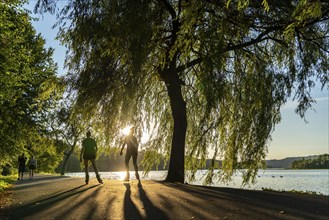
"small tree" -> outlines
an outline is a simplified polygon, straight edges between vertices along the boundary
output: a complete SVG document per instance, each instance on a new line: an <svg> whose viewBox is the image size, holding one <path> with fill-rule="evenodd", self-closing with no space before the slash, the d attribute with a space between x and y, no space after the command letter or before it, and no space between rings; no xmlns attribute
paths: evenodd
<svg viewBox="0 0 329 220"><path fill-rule="evenodd" d="M64 159L60 174L64 176L66 169L67 165L70 158L76 149L78 142L81 137L81 133L85 128L82 127L82 121L72 117L72 100L68 95L58 101L54 102L52 108L43 114L42 117L47 128L46 132L48 137L54 141L60 154L64 154Z"/></svg>

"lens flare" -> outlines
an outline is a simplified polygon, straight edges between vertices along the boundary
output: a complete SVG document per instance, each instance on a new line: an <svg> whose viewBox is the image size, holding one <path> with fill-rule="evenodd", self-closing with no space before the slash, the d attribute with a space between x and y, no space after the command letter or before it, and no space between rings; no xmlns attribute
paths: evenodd
<svg viewBox="0 0 329 220"><path fill-rule="evenodd" d="M129 134L131 126L132 127L134 126L129 125L120 130L120 133L125 136Z"/></svg>

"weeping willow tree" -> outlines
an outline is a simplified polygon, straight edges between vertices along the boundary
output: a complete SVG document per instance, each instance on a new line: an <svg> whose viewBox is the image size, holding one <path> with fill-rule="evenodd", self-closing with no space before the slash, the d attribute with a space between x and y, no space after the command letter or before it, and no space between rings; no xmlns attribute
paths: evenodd
<svg viewBox="0 0 329 220"><path fill-rule="evenodd" d="M328 87L329 19L329 2L324 0L311 1L283 0L246 1L206 0L202 1L166 0L69 0L59 14L60 37L69 49L66 60L71 72L67 77L73 91L77 94L76 111L92 122L92 126L103 134L107 143L115 143L118 131L125 124L133 123L139 127L140 133L153 127L157 128L149 143L143 163L144 168L149 168L158 161L159 154L163 156L170 162L166 181L184 182L185 175L184 170L188 170L188 178L192 180L197 169L204 166L208 157L213 159L207 174L206 183L216 180L228 181L240 166L246 168L243 175L245 183L253 181L258 169L262 165L267 153L267 145L276 124L280 122L280 109L290 96L299 102L296 112L303 117L314 101L309 94L317 79L323 87ZM36 7L41 11L53 10L56 6L56 0L49 1L39 0ZM219 158L222 162L217 164Z"/></svg>

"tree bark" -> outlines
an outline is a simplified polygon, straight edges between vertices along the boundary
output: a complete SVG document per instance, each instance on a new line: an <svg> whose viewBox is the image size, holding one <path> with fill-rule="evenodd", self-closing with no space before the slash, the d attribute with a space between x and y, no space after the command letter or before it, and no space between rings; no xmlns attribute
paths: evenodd
<svg viewBox="0 0 329 220"><path fill-rule="evenodd" d="M61 169L61 173L59 174L64 175L65 175L66 169L69 159L72 154L74 150L75 145L73 145L68 153L67 153L63 163L63 165Z"/></svg>
<svg viewBox="0 0 329 220"><path fill-rule="evenodd" d="M173 182L177 182L184 183L184 179L185 175L184 171L185 149L185 142L187 126L186 103L183 98L181 88L182 81L178 77L177 73L173 72L169 72L165 81L168 93L170 99L170 103L171 107L174 124L171 153L169 167L167 176L165 181Z"/></svg>

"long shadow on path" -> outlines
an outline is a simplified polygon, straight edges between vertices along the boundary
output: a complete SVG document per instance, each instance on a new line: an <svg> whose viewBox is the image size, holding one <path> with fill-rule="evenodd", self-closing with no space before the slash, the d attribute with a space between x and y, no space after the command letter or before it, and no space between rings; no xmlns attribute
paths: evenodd
<svg viewBox="0 0 329 220"><path fill-rule="evenodd" d="M141 182L138 183L139 195L145 209L147 219L168 219L168 218L164 212L160 209L158 207L154 206L152 202L148 197L142 186Z"/></svg>
<svg viewBox="0 0 329 220"><path fill-rule="evenodd" d="M84 192L93 188L97 187L99 185L96 185L90 186L86 188L82 188L86 185L81 185L79 186L60 193L36 201L20 206L13 207L9 210L8 215L9 219L16 219L27 218L32 215L47 209L53 206L55 206L55 204L63 202L66 199L73 196Z"/></svg>
<svg viewBox="0 0 329 220"><path fill-rule="evenodd" d="M136 206L133 202L131 198L131 187L129 183L124 183L124 185L126 188L125 194L124 197L124 219L143 219L142 215L141 214Z"/></svg>
<svg viewBox="0 0 329 220"><path fill-rule="evenodd" d="M145 216L141 213L136 205L132 200L131 197L131 187L129 183L124 183L126 190L124 198L124 219L160 219L160 220L164 219L168 219L168 218L164 212L153 204L151 200L148 197L146 193L143 188L141 183L138 184L138 192L139 198L142 204L142 206L140 210L144 210L145 214Z"/></svg>
<svg viewBox="0 0 329 220"><path fill-rule="evenodd" d="M288 218L297 219L318 219L324 217L325 220L329 215L329 201L327 196L306 195L286 192L287 193L279 192L263 191L240 189L221 187L201 186L182 184L177 184L165 182L158 182L165 186L184 192L188 195L193 195L194 198L204 200L205 196L208 201L212 201L208 206L217 205L212 209L218 209L222 208L224 213L225 209L230 209L234 206L241 210L248 208L248 209L254 216L256 218L260 216L263 219L271 219L280 217L284 218L284 216L276 214L281 210L285 210L284 213L290 213ZM198 213L194 213L195 217L199 215ZM167 199L163 198L161 199L165 201ZM183 200L186 198L181 198L179 199ZM227 204L232 204L228 206Z"/></svg>
<svg viewBox="0 0 329 220"><path fill-rule="evenodd" d="M39 188L40 186L47 185L50 183L53 183L57 181L70 180L70 177L64 176L38 176L33 179L25 179L22 181L16 181L15 184L16 185L15 189L16 191L20 190L24 190L27 188L32 190L34 188Z"/></svg>

